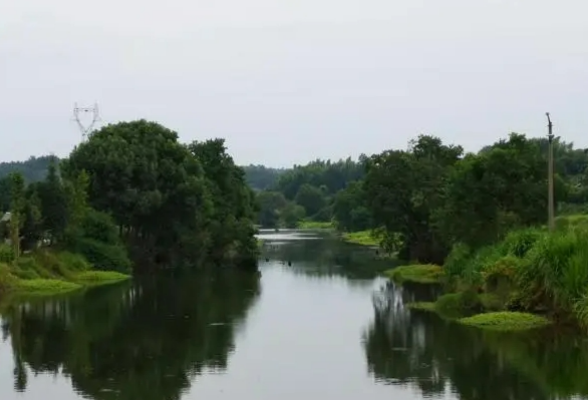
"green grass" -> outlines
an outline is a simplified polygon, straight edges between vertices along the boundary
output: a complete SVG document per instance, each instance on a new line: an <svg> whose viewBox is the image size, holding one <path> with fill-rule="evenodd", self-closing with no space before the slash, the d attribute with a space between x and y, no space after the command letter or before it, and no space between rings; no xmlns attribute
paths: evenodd
<svg viewBox="0 0 588 400"><path fill-rule="evenodd" d="M374 234L370 229L365 231L345 233L342 234L342 239L346 242L365 246L369 246L376 247L380 245L380 238Z"/></svg>
<svg viewBox="0 0 588 400"><path fill-rule="evenodd" d="M305 220L299 222L297 227L300 229L334 229L335 227L333 223L332 222L328 222L312 221Z"/></svg>
<svg viewBox="0 0 588 400"><path fill-rule="evenodd" d="M588 215L569 215L558 218L558 227L552 234L543 227L531 228L512 231L502 241L474 250L462 245L455 245L444 266L449 290L456 291L467 289L484 292L481 297L486 310L501 311L505 309L512 309L534 313L542 312L546 310L559 316L558 320L575 321L588 332Z"/></svg>
<svg viewBox="0 0 588 400"><path fill-rule="evenodd" d="M541 316L528 313L518 312L494 312L475 315L470 317L459 319L458 322L466 325L484 329L503 331L516 331L534 329L540 328L552 324L549 320Z"/></svg>
<svg viewBox="0 0 588 400"><path fill-rule="evenodd" d="M442 281L444 274L443 268L436 265L424 264L426 265L416 265L400 266L384 272L385 275L398 283L411 282L425 284L434 284L439 283Z"/></svg>
<svg viewBox="0 0 588 400"><path fill-rule="evenodd" d="M92 286L105 284L114 283L130 279L130 276L128 275L113 271L85 271L75 275L72 280L77 283L81 284L85 286Z"/></svg>
<svg viewBox="0 0 588 400"><path fill-rule="evenodd" d="M12 293L18 295L53 295L70 292L86 287L113 283L122 281L130 278L130 276L118 272L93 270L91 264L78 254L67 252L58 252L43 250L29 255L21 256L17 262L12 264L0 263L0 294Z"/></svg>
<svg viewBox="0 0 588 400"><path fill-rule="evenodd" d="M415 302L413 303L408 303L407 306L410 309L423 311L432 312L436 312L436 303L434 302Z"/></svg>
<svg viewBox="0 0 588 400"><path fill-rule="evenodd" d="M54 279L19 279L11 289L18 293L24 293L32 295L51 295L71 292L82 288L82 285L62 280Z"/></svg>

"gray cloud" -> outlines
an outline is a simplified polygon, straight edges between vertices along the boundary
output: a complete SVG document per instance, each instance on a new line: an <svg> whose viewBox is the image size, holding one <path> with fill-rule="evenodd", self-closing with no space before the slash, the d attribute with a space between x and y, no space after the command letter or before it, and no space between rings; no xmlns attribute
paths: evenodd
<svg viewBox="0 0 588 400"><path fill-rule="evenodd" d="M294 2L261 0L220 0L212 2L173 0L162 2L104 0L97 4L67 0L25 0L20 2L0 0L0 159L11 160L50 152L65 156L80 139L70 114L74 102L89 104L98 101L105 122L142 118L156 120L178 131L183 141L224 136L237 162L288 165L318 158L337 158L406 147L407 141L420 133L430 133L473 150L514 130L540 136L545 132L544 111L552 112L557 133L581 146L588 146L585 133L588 127L588 117L584 111L588 90L588 27L583 19L588 7L581 1L423 0L302 0Z"/></svg>

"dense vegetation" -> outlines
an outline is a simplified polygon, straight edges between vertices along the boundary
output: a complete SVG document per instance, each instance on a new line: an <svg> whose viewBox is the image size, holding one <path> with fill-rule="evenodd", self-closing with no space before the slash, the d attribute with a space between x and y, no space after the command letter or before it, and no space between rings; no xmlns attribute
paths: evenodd
<svg viewBox="0 0 588 400"><path fill-rule="evenodd" d="M577 336L561 330L548 334L544 331L520 332L516 334L503 334L462 328L424 312L412 312L399 305L411 302L416 298L431 297L435 295L433 287L418 286L402 291L389 287L374 295L374 318L364 334L363 343L370 374L380 382L414 390L417 398L443 398L450 391L457 399L570 399L588 396L588 383L584 377L588 362L588 343Z"/></svg>
<svg viewBox="0 0 588 400"><path fill-rule="evenodd" d="M423 135L410 142L408 150L389 150L368 157L362 156L358 163L348 160L335 163L317 161L282 173L273 188L259 193L260 223L266 226L297 226L304 218L316 221L329 221L340 230L347 232L370 230L379 238L382 247L397 254L398 258L412 263L444 265L443 279L449 290L466 291L483 308L483 300L492 299L493 308L539 312L546 311L558 319L578 321L588 327L588 286L587 217L582 215L588 203L588 156L586 151L558 139L554 141L555 167L555 197L559 230L551 235L545 228L547 213L547 141L514 133L476 153L465 154L461 146L443 143L439 138ZM477 299L475 293L483 293L485 297Z"/></svg>
<svg viewBox="0 0 588 400"><path fill-rule="evenodd" d="M550 235L545 232L547 189L547 139L531 139L515 133L474 153L465 154L461 146L443 143L438 137L422 135L410 142L407 150L386 150L379 154L334 162L317 160L306 165L280 170L259 166L237 167L226 153L222 139L186 145L178 143L174 133L156 124L139 121L110 126L96 132L90 141L79 146L62 164L63 180L73 187L85 185L83 177L87 174L88 207L101 218L109 218L118 228L118 237L141 266L187 266L209 260L224 263L228 258L242 263L255 260L256 250L252 224L256 220L263 227L294 227L310 222L328 224L347 234L352 233L364 242L364 232L372 232L383 248L410 262L443 265L445 277L453 282L453 288L467 286L481 292L492 286L491 278L501 273L511 280L518 299L510 299L509 307L534 310L544 308L564 314L583 307L586 278L581 273L583 239L582 218L559 219L559 225L567 223L561 232ZM588 201L588 153L556 138L554 143L555 163L555 199L559 215L584 212ZM27 204L45 201L29 189ZM90 254L79 240L74 252ZM34 207L27 205L20 214L35 215ZM96 240L89 237L81 241L86 244ZM524 229L537 227L532 235ZM517 246L527 246L524 253ZM575 316L585 318L579 310Z"/></svg>
<svg viewBox="0 0 588 400"><path fill-rule="evenodd" d="M261 165L250 165L242 167L244 171L247 184L255 191L268 190L272 188L276 183L281 174L288 170L284 169L272 168Z"/></svg>
<svg viewBox="0 0 588 400"><path fill-rule="evenodd" d="M31 157L27 161L22 161L0 162L0 179L6 177L12 173L16 172L21 173L26 182L36 182L44 180L49 169L50 164L58 162L59 160L56 156L48 155L49 156Z"/></svg>
<svg viewBox="0 0 588 400"><path fill-rule="evenodd" d="M43 164L32 158L33 166L19 165L26 171L32 171L27 184L21 172L12 172L0 180L0 211L10 211L10 220L3 223L2 237L10 240L11 246L3 245L0 251L4 281L16 278L51 278L37 264L45 262L49 253L58 259L63 254L78 255L94 269L125 272L131 271L129 257L134 261L135 271L156 268L192 268L207 264L238 265L245 268L255 268L258 249L254 234L255 203L253 191L246 185L243 170L236 166L226 150L222 139L184 144L178 142L177 134L156 123L142 120L106 126L94 133L89 140L76 147L68 158L57 163L50 158L46 173L40 173ZM54 260L62 271L65 263Z"/></svg>
<svg viewBox="0 0 588 400"><path fill-rule="evenodd" d="M356 210L349 215L347 208L350 202L355 201L354 194L351 190L345 192L348 196L337 201L337 197L343 190L349 186L353 188L353 182L357 182L355 187L360 190L359 182L365 175L366 156L361 156L358 162L349 158L335 162L317 160L303 166L295 166L291 169L282 172L274 183L267 189L258 193L257 197L259 205L259 224L264 227L276 227L280 226L295 227L303 220L308 220L320 222L331 222L334 218L340 223L342 228L364 229L369 227L369 215L362 214L362 210Z"/></svg>

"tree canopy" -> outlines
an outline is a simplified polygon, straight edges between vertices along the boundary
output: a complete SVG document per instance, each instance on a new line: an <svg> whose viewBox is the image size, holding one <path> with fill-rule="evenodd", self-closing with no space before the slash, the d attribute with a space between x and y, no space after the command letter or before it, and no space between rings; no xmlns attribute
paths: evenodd
<svg viewBox="0 0 588 400"><path fill-rule="evenodd" d="M129 254L134 263L136 271L157 268L192 268L208 265L236 265L246 268L256 268L258 250L254 226L257 211L254 192L247 185L244 172L227 153L222 138L185 144L179 142L177 133L155 122L139 120L108 125L95 132L57 165L55 157L49 160L42 181L26 181L22 173L14 172L0 180L0 207L12 213L11 234L16 257L21 253L20 244L28 248L35 248L40 239L48 241L49 245L80 253L98 269L126 271L130 268Z"/></svg>

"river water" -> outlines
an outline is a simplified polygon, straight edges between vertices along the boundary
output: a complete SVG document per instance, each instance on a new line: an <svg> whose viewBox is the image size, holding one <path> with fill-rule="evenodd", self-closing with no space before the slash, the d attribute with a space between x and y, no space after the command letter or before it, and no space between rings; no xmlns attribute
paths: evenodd
<svg viewBox="0 0 588 400"><path fill-rule="evenodd" d="M531 334L493 334L449 323L427 313L410 311L404 306L408 301L432 299L437 289L420 286L399 288L376 276L378 271L391 265L377 258L372 250L344 244L319 233L261 232L265 240L260 278L231 271L178 277L160 276L61 297L32 300L1 306L3 340L0 344L0 399L47 400L99 399L150 400L238 399L243 400L361 400L411 400L425 398L477 400L581 398L588 393L588 346L584 339L555 332Z"/></svg>

